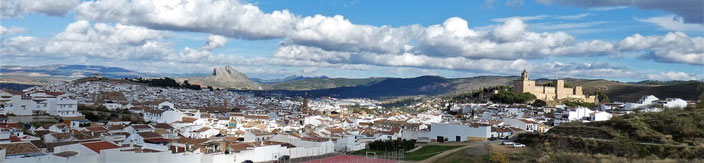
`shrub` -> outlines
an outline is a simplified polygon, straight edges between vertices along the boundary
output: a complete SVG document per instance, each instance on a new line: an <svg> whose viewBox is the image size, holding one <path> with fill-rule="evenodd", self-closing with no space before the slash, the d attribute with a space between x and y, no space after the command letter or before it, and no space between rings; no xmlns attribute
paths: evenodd
<svg viewBox="0 0 704 163"><path fill-rule="evenodd" d="M388 140L384 141L376 140L376 141L369 143L369 149L376 150L392 151L399 150L410 150L414 148L415 146L415 141L411 140Z"/></svg>
<svg viewBox="0 0 704 163"><path fill-rule="evenodd" d="M509 161L508 157L505 155L501 153L491 153L488 157L488 162L493 163L508 163Z"/></svg>
<svg viewBox="0 0 704 163"><path fill-rule="evenodd" d="M547 103L545 101L541 100L536 100L530 105L537 107L543 107L547 105Z"/></svg>
<svg viewBox="0 0 704 163"><path fill-rule="evenodd" d="M499 93L492 96L491 96L490 100L494 102L501 103L509 104L518 103L524 103L531 100L536 99L536 96L530 93L524 92L526 93L519 93L507 91L503 91Z"/></svg>

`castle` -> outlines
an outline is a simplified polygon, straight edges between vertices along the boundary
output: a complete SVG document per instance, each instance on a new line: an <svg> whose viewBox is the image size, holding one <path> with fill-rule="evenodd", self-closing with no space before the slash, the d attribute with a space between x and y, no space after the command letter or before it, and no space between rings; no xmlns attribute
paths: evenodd
<svg viewBox="0 0 704 163"><path fill-rule="evenodd" d="M536 82L529 79L528 71L524 70L521 75L521 80L514 80L514 86L512 91L518 93L523 93L527 92L532 94L536 96L536 98L547 102L564 100L567 99L585 102L596 103L596 96L584 96L581 86L576 86L573 88L564 88L565 81L557 79L552 81L552 86L536 86Z"/></svg>

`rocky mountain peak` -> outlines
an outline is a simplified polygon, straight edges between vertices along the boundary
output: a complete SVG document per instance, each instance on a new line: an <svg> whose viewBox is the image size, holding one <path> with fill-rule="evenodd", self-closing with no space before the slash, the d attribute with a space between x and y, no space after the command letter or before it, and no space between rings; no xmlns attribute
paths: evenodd
<svg viewBox="0 0 704 163"><path fill-rule="evenodd" d="M246 75L236 70L230 66L226 66L224 67L220 67L214 68L212 76L214 76L217 78L223 78L240 79L247 78Z"/></svg>
<svg viewBox="0 0 704 163"><path fill-rule="evenodd" d="M200 78L193 78L189 79L189 82L193 81L206 86L211 86L221 88L243 89L260 90L263 88L256 83L252 81L244 74L238 71L229 65L224 67L218 67L213 69L212 75Z"/></svg>

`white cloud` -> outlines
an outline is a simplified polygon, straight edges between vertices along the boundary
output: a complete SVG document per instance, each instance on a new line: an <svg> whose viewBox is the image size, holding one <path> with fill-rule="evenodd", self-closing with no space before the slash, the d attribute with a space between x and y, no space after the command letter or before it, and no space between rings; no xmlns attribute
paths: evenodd
<svg viewBox="0 0 704 163"><path fill-rule="evenodd" d="M696 65L704 65L704 37L690 37L683 33L679 32L671 32L663 36L644 36L637 34L628 37L622 40L618 44L618 49L622 51L641 51L645 52L644 57L648 59L653 59L661 62L684 63Z"/></svg>
<svg viewBox="0 0 704 163"><path fill-rule="evenodd" d="M365 52L364 53L350 52L328 51L319 48L304 46L284 46L277 50L273 55L279 59L326 63L333 64L363 64L379 66L400 67L414 67L436 69L448 69L474 71L499 71L503 72L507 70L517 70L530 66L525 60L506 60L484 59L469 59L462 57L433 57L417 54L408 53L398 54L385 54Z"/></svg>
<svg viewBox="0 0 704 163"><path fill-rule="evenodd" d="M418 32L421 27L416 25L397 28L393 28L388 26L381 26L357 25L352 23L343 17L338 15L332 17L328 17L319 15L302 18L301 21L297 22L293 31L281 45L302 45L318 47L327 50L350 51L361 51L384 52L399 53L403 48Z"/></svg>
<svg viewBox="0 0 704 163"><path fill-rule="evenodd" d="M629 6L614 6L612 7L595 7L589 8L589 10L594 11L609 11L622 9L629 8Z"/></svg>
<svg viewBox="0 0 704 163"><path fill-rule="evenodd" d="M590 15L589 13L585 13L581 14L571 15L555 16L556 19L569 20L576 20L581 19Z"/></svg>
<svg viewBox="0 0 704 163"><path fill-rule="evenodd" d="M1 25L0 26L0 36L3 35L9 35L13 34L22 33L26 31L26 29L24 28L16 27L12 27L8 28Z"/></svg>
<svg viewBox="0 0 704 163"><path fill-rule="evenodd" d="M63 16L79 4L79 0L4 0L0 5L0 18L5 18L20 17L25 14L32 13L39 13L52 16Z"/></svg>
<svg viewBox="0 0 704 163"><path fill-rule="evenodd" d="M561 56L618 55L623 52L647 51L649 56L657 61L696 64L702 64L702 37L692 38L675 33L664 36L632 36L617 43L595 40L578 42L574 37L564 32L532 32L524 21L543 19L580 19L590 14L557 16L541 15L529 17L518 17L494 19L501 24L487 28L470 28L466 20L458 17L449 18L441 24L427 26L411 25L398 27L363 25L355 24L339 15L330 17L319 15L303 17L294 15L286 10L264 13L258 7L232 0L213 1L208 0L158 1L136 0L104 0L83 2L76 9L77 21L71 24L62 32L52 38L40 39L24 36L15 37L5 41L0 52L13 56L37 55L42 57L67 56L78 58L152 61L160 63L176 64L181 63L192 65L214 64L270 65L330 67L345 69L367 69L371 67L407 67L427 69L442 69L484 72L510 72L536 66L525 60ZM273 58L248 58L226 54L213 54L213 49L225 46L228 38L257 39L283 38L279 48L273 54ZM187 47L176 51L169 42L164 42L163 38L168 36L167 30L200 32L211 34L201 48ZM571 75L582 73L594 76L609 74L629 75L628 70L617 68L597 68L586 66L589 71L576 69L560 64L551 64L552 70ZM584 28L606 22L588 22L555 25L552 29ZM91 23L85 20L117 22L113 25L104 23Z"/></svg>
<svg viewBox="0 0 704 163"><path fill-rule="evenodd" d="M315 73L320 69L317 67L307 67L303 69L300 71L304 74L310 74Z"/></svg>
<svg viewBox="0 0 704 163"><path fill-rule="evenodd" d="M566 5L572 5L582 7L592 8L592 10L611 10L624 8L624 6L632 6L641 9L649 10L654 9L671 12L683 17L685 22L690 23L696 23L700 24L704 23L704 6L704 1L700 0L537 0L537 2L545 4L554 4L556 3Z"/></svg>
<svg viewBox="0 0 704 163"><path fill-rule="evenodd" d="M586 28L607 23L609 22L607 21L596 21L594 22L571 23L545 23L531 24L530 26L536 29L541 30L562 30L567 29Z"/></svg>
<svg viewBox="0 0 704 163"><path fill-rule="evenodd" d="M663 29L672 31L693 32L700 32L698 33L704 32L704 25L702 24L695 24L685 23L681 17L673 15L667 15L669 16L652 17L644 19L636 18L635 19L642 22L651 23L659 26Z"/></svg>
<svg viewBox="0 0 704 163"><path fill-rule="evenodd" d="M79 58L86 57L99 57L109 59L134 59L157 58L162 54L168 53L168 45L157 41L163 37L164 32L157 31L141 27L123 25L119 24L113 26L102 23L92 24L86 21L77 21L68 25L64 31L49 39L40 39L32 37L22 36L13 37L3 43L3 54L7 56L24 56L31 55L43 57L75 57Z"/></svg>
<svg viewBox="0 0 704 163"><path fill-rule="evenodd" d="M497 22L505 22L514 19L518 19L522 21L543 20L541 19L544 19L550 17L549 15L538 15L534 16L517 16L513 17L499 18L491 19L492 21Z"/></svg>
<svg viewBox="0 0 704 163"><path fill-rule="evenodd" d="M704 79L704 76L695 74L691 74L683 72L669 71L667 72L662 72L654 74L649 74L648 73L647 78L651 80L667 81L674 80L693 80Z"/></svg>
<svg viewBox="0 0 704 163"><path fill-rule="evenodd" d="M207 50L213 50L213 49L221 47L225 45L227 41L227 38L224 37L219 35L212 35L208 37L208 41L202 48L202 49Z"/></svg>
<svg viewBox="0 0 704 163"><path fill-rule="evenodd" d="M539 74L543 74L541 77L552 78L556 77L561 78L567 77L582 78L631 78L638 77L638 73L627 69L622 67L614 66L607 63L601 63L597 62L591 63L569 63L554 62L550 63L538 64L533 70ZM551 75L553 76L546 76Z"/></svg>
<svg viewBox="0 0 704 163"><path fill-rule="evenodd" d="M203 0L163 1L141 0L105 0L101 1L91 1L82 3L76 8L77 18L100 21L114 21L119 23L136 25L161 30L203 32L237 38L252 39L262 39L282 37L292 29L294 23L298 18L286 10L264 13L257 7L250 4L243 4L237 1L231 0L223 0L219 1Z"/></svg>

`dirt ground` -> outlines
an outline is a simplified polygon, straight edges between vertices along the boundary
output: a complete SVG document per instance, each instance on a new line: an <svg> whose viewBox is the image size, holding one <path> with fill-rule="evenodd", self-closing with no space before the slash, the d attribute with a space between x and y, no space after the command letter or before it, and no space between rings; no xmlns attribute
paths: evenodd
<svg viewBox="0 0 704 163"><path fill-rule="evenodd" d="M492 143L494 142L490 143L489 144L491 151L491 152L506 153L504 154L519 153L524 151L528 148L527 147L519 148L513 148L513 146L509 145L501 145L497 143Z"/></svg>

